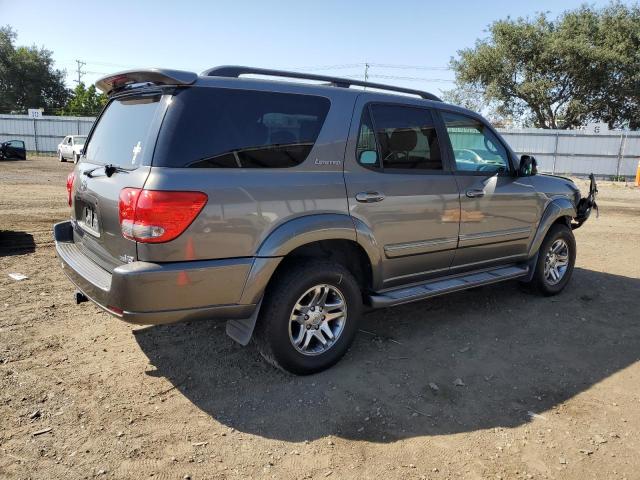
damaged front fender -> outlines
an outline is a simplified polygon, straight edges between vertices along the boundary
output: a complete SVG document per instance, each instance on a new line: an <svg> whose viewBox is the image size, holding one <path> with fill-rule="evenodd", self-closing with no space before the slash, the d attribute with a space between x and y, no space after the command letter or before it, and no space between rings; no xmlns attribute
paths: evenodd
<svg viewBox="0 0 640 480"><path fill-rule="evenodd" d="M588 220L593 210L596 210L597 217L599 213L596 199L598 192L596 181L593 173L589 175L590 181L590 186L588 196L581 198L577 205L576 211L576 215L573 222L571 224L571 229L577 229Z"/></svg>

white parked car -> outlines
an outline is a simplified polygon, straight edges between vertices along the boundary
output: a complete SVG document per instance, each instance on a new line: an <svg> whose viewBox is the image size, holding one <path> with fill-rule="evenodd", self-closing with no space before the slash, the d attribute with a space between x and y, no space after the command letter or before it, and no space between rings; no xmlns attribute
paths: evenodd
<svg viewBox="0 0 640 480"><path fill-rule="evenodd" d="M60 162L65 162L72 159L74 163L77 163L79 159L87 137L84 135L69 135L64 138L57 148L58 156Z"/></svg>

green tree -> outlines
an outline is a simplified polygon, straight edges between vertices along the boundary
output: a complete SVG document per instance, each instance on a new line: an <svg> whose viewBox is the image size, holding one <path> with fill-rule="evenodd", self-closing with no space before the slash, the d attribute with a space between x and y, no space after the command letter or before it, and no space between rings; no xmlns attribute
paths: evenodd
<svg viewBox="0 0 640 480"><path fill-rule="evenodd" d="M563 14L553 21L543 13L532 19L524 18L500 20L490 25L488 38L478 40L473 48L461 50L451 62L459 86L481 92L488 101L497 102L500 113L524 119L524 123L541 128L570 128L579 126L591 121L605 121L612 128L628 125L633 129L640 129L640 7L613 3L601 9L585 6Z"/></svg>
<svg viewBox="0 0 640 480"><path fill-rule="evenodd" d="M509 111L504 111L501 104L492 99L487 97L483 91L478 90L470 84L461 84L457 83L453 89L443 91L441 96L443 100L449 103L461 106L473 111L480 112L496 127L508 127L513 126L514 122L512 117Z"/></svg>
<svg viewBox="0 0 640 480"><path fill-rule="evenodd" d="M87 88L85 87L84 83L79 83L73 91L71 97L62 111L65 115L86 116L94 116L98 114L101 109L107 102L107 98L104 94L97 92L96 88L93 84Z"/></svg>
<svg viewBox="0 0 640 480"><path fill-rule="evenodd" d="M25 112L29 108L43 108L46 113L54 113L65 104L69 94L64 82L65 72L54 68L54 62L52 58L52 52L43 48L15 46L16 32L8 26L0 27L0 112Z"/></svg>

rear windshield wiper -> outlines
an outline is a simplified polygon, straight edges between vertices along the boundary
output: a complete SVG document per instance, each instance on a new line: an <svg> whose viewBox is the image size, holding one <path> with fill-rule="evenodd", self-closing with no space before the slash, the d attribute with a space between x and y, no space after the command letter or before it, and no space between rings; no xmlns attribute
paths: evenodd
<svg viewBox="0 0 640 480"><path fill-rule="evenodd" d="M83 172L83 174L91 178L95 177L92 173L100 169L104 169L104 172L107 177L111 177L114 173L119 172L123 172L128 173L128 170L113 164L107 164L107 165L96 167L92 169Z"/></svg>

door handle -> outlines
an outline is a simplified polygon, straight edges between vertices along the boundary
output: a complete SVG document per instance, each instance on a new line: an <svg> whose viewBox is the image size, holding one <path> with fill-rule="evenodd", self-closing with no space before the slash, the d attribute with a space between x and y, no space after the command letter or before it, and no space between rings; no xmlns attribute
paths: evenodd
<svg viewBox="0 0 640 480"><path fill-rule="evenodd" d="M470 198L474 198L483 197L485 194L484 190L480 189L471 189L466 191L466 196Z"/></svg>
<svg viewBox="0 0 640 480"><path fill-rule="evenodd" d="M382 201L384 199L384 195L379 192L360 192L355 195L355 199L359 202L366 203L373 203Z"/></svg>

